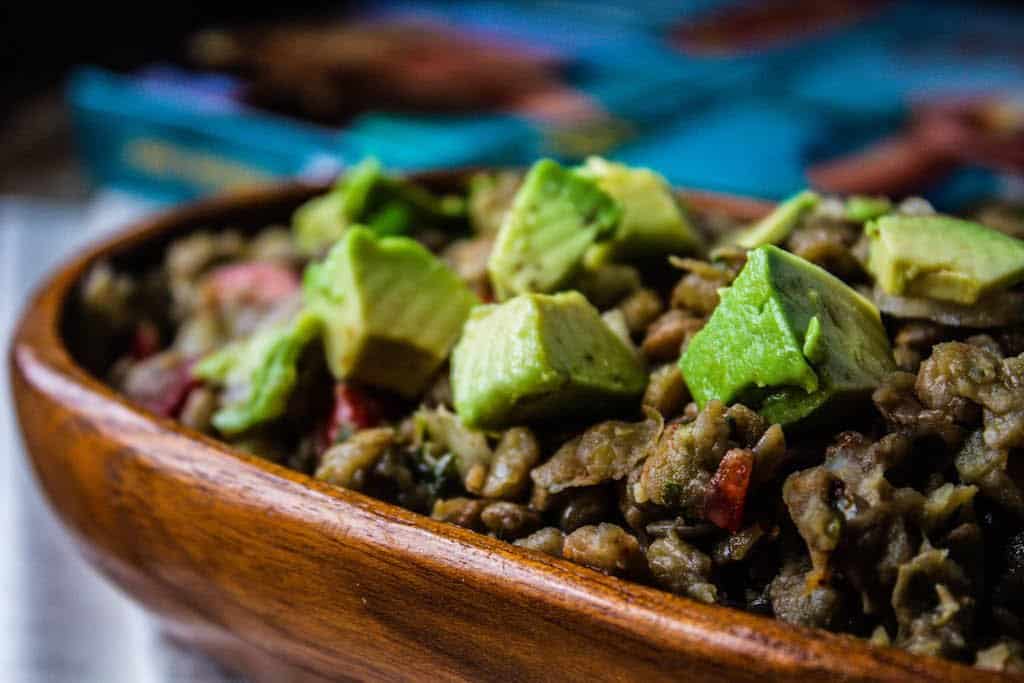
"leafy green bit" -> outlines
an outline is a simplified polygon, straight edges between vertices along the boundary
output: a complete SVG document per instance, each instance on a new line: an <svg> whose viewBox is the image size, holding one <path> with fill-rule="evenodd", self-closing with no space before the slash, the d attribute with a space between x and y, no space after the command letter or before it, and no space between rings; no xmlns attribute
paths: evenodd
<svg viewBox="0 0 1024 683"><path fill-rule="evenodd" d="M323 195L313 198L298 208L293 216L293 236L298 249L309 256L319 254L338 240L351 225L360 223L383 235L405 234L416 228L452 226L463 221L466 211L465 202L461 197L449 196L437 197L425 189L403 179L386 175L377 159L367 158L339 179L333 188Z"/></svg>
<svg viewBox="0 0 1024 683"><path fill-rule="evenodd" d="M259 424L277 418L283 414L298 377L298 366L303 350L320 332L320 320L315 316L303 311L288 324L265 329L244 340L229 344L201 361L193 371L196 376L209 382L223 386L222 407L213 417L213 424L221 432L227 435L240 434Z"/></svg>

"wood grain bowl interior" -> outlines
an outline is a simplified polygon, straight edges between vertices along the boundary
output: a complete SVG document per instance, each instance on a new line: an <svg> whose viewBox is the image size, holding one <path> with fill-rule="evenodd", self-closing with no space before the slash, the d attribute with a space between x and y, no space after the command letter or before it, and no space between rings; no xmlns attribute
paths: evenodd
<svg viewBox="0 0 1024 683"><path fill-rule="evenodd" d="M103 256L133 264L152 259L169 240L194 229L232 226L253 229L288 216L293 207L322 188L288 184L210 200L147 221L82 254L46 281L26 308L11 349L12 379L18 416L38 479L57 513L91 563L160 618L169 635L198 647L257 681L364 680L527 680L872 681L1006 681L1008 677L888 648L877 648L855 638L796 628L729 608L709 606L538 554L347 491L249 455L132 406L84 368L74 357L74 288L90 264ZM688 192L691 204L751 219L768 209L762 202ZM436 188L451 187L466 176L456 171L420 176Z"/></svg>

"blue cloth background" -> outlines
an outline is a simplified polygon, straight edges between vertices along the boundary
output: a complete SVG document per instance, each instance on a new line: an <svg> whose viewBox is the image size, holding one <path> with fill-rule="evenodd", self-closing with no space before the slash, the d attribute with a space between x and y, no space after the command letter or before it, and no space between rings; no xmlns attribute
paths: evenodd
<svg viewBox="0 0 1024 683"><path fill-rule="evenodd" d="M591 151L656 168L677 184L770 198L782 197L804 186L807 164L858 147L900 128L910 98L970 92L1024 93L1024 8L922 0L894 3L866 20L749 54L710 57L684 54L667 39L675 26L729 3L706 0L672 4L650 0L596 3L565 0L558 2L391 2L375 6L374 14L414 13L457 28L480 30L553 50L567 61L567 82L601 104L618 128L629 133ZM237 84L229 79L159 67L127 76L85 68L72 79L68 90L86 163L99 183L123 187L153 198L177 200L268 177L331 174L369 153L398 169L475 164L526 164L541 154L572 160L582 153L559 146L558 130L511 115L433 116L372 112L360 115L342 130L328 129L246 108L231 98ZM946 207L1000 192L1005 180L981 169L964 168L929 191L928 196Z"/></svg>

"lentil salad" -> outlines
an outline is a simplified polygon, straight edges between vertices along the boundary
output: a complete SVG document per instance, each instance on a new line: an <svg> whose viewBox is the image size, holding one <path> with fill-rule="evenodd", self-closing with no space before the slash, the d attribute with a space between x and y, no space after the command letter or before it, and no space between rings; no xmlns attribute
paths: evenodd
<svg viewBox="0 0 1024 683"><path fill-rule="evenodd" d="M366 161L324 195L298 208L291 226L270 226L252 237L226 228L194 233L172 243L157 268L136 274L97 263L81 286L88 315L117 334L123 353L109 369L109 381L142 407L314 476L510 542L695 599L774 616L789 623L853 633L876 643L1021 672L1024 484L1016 460L1024 442L1024 319L1019 288L1024 262L972 273L952 262L940 284L922 282L920 264L899 265L916 251L892 242L945 221L925 201L798 195L752 226L683 206L656 174L594 159L574 170L541 161L526 175L503 172L476 175L461 195L437 196ZM1011 220L990 226L967 221L970 245L997 241L1022 227ZM854 314L864 332L838 328Z"/></svg>

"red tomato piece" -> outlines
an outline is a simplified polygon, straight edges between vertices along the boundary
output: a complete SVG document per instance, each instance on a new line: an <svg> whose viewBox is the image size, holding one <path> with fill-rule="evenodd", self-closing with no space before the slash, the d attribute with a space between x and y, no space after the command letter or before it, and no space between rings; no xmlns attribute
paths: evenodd
<svg viewBox="0 0 1024 683"><path fill-rule="evenodd" d="M753 467L753 453L748 449L731 449L725 455L711 481L711 491L705 505L705 517L719 527L734 533L741 528L747 492Z"/></svg>
<svg viewBox="0 0 1024 683"><path fill-rule="evenodd" d="M382 422L382 408L378 401L364 389L344 382L335 385L333 407L321 435L321 450L325 450L338 441L339 437L344 433L377 426Z"/></svg>

